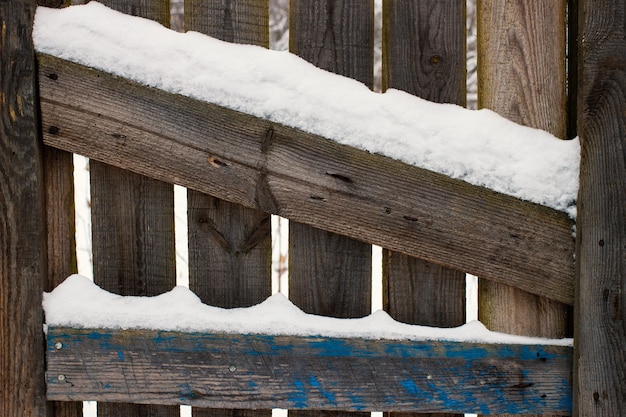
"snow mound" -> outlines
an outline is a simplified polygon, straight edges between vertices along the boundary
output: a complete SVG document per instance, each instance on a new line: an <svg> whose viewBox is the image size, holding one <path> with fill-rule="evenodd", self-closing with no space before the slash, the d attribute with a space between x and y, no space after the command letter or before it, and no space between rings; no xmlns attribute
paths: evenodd
<svg viewBox="0 0 626 417"><path fill-rule="evenodd" d="M190 290L179 286L168 292L154 297L122 296L105 291L88 279L79 275L72 275L50 293L44 293L43 303L47 326L82 328L140 329L156 329L174 331L309 336L403 340L440 340L484 343L537 344L572 346L572 339L554 339L532 338L492 332L477 320L456 328L437 328L404 324L393 320L385 311L378 311L364 318L350 319L340 319L307 314L294 305L283 294L275 294L260 304L246 308L225 309L206 305Z"/></svg>
<svg viewBox="0 0 626 417"><path fill-rule="evenodd" d="M193 32L183 34L172 31L152 21L119 13L93 1L87 4L60 9L37 8L33 33L36 50L130 79L143 84L223 106L326 137L341 143L383 155L480 186L575 215L575 201L577 196L580 149L579 140L563 141L544 131L520 126L488 110L473 111L454 105L432 103L397 90L390 90L383 94L375 93L359 82L321 70L292 54L248 45L231 44Z"/></svg>

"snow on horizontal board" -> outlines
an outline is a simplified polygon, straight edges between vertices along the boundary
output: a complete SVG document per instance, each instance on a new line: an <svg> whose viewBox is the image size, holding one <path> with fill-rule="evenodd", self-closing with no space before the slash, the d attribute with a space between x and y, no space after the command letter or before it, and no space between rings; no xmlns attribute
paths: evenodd
<svg viewBox="0 0 626 417"><path fill-rule="evenodd" d="M79 275L72 275L50 293L44 293L43 302L47 325L58 327L129 329L157 329L170 331L309 336L403 340L437 340L494 343L572 346L572 339L553 339L533 338L490 332L478 320L456 328L437 328L404 324L396 321L383 311L378 311L364 318L352 319L342 319L319 316L305 313L295 306L283 294L275 294L262 303L246 308L224 309L203 304L197 296L187 288L178 286L169 292L153 297L121 296L105 291L88 279Z"/></svg>
<svg viewBox="0 0 626 417"><path fill-rule="evenodd" d="M127 78L146 85L213 103L326 137L341 143L390 157L414 165L575 215L575 200L577 195L580 148L578 140L562 141L544 131L521 126L507 120L488 110L471 111L455 105L432 103L394 89L383 94L375 93L359 82L321 70L290 53L266 50L260 47L227 43L193 32L183 34L172 31L152 21L119 13L95 2L86 4L60 9L37 8L33 34L36 50Z"/></svg>

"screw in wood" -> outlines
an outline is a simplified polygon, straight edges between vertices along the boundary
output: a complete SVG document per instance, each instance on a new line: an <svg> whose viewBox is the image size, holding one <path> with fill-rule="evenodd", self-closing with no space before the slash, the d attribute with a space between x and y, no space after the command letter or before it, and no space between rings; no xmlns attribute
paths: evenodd
<svg viewBox="0 0 626 417"><path fill-rule="evenodd" d="M236 371L237 369L238 368L234 365L230 365L229 368L229 370L231 373Z"/></svg>
<svg viewBox="0 0 626 417"><path fill-rule="evenodd" d="M63 344L60 342L56 342L54 346L55 348L55 349L59 350L63 348Z"/></svg>
<svg viewBox="0 0 626 417"><path fill-rule="evenodd" d="M57 379L62 382L63 380L64 382L66 378L65 375L61 374L59 375L58 375Z"/></svg>

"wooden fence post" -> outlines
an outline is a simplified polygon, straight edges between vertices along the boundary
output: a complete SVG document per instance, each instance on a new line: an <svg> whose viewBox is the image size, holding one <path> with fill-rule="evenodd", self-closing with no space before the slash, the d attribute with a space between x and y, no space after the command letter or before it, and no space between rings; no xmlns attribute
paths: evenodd
<svg viewBox="0 0 626 417"><path fill-rule="evenodd" d="M93 247L94 279L104 289L124 295L155 295L168 291L176 285L173 185L151 179L92 160L90 164ZM169 27L170 15L168 0L105 0L105 5L122 12L155 20ZM146 416L173 417L179 415L179 407L113 403L98 403L98 417L135 417Z"/></svg>
<svg viewBox="0 0 626 417"><path fill-rule="evenodd" d="M44 168L46 207L47 230L48 268L47 291L50 291L70 275L77 272L76 246L75 235L75 212L73 162L73 157L72 153L49 147L44 145ZM56 417L79 417L83 415L83 402L62 402L49 402L49 415ZM69 0L38 0L39 6L52 7L68 6Z"/></svg>
<svg viewBox="0 0 626 417"><path fill-rule="evenodd" d="M291 300L306 312L337 317L361 317L371 313L371 245L296 222L290 222L289 233L289 295ZM373 88L374 12L373 1L353 0L332 0L312 1L290 0L290 51L323 69L358 80ZM347 414L339 412L314 412L290 411L290 416L301 417L327 415L337 416Z"/></svg>
<svg viewBox="0 0 626 417"><path fill-rule="evenodd" d="M521 0L483 0L478 2L478 83L479 107L491 109L518 123L546 130L561 138L565 138L567 125L565 57L566 45L566 1L532 2ZM479 284L479 319L491 330L517 334L558 338L571 334L571 307L498 283L482 280Z"/></svg>
<svg viewBox="0 0 626 417"><path fill-rule="evenodd" d="M47 273L45 205L43 174L42 143L39 136L39 124L37 106L36 70L32 34L33 22L36 5L34 1L0 2L0 9L0 376L0 413L3 417L46 416L44 345L42 295Z"/></svg>
<svg viewBox="0 0 626 417"><path fill-rule="evenodd" d="M194 190L188 190L189 270L190 287L205 303L226 308L247 307L261 302L271 295L271 216L259 210L243 207ZM201 0L186 0L184 11L184 29L200 32L228 42L252 44L269 48L269 4L268 0L223 1ZM193 407L192 412L194 417L270 417L271 410L206 409Z"/></svg>
<svg viewBox="0 0 626 417"><path fill-rule="evenodd" d="M396 88L432 101L466 105L465 0L458 0L445 2L416 0L384 0L383 6L383 89ZM465 273L437 265L390 250L383 250L383 302L385 310L397 320L408 323L444 327L460 326L465 323L466 313ZM397 417L412 415L407 413L392 413Z"/></svg>
<svg viewBox="0 0 626 417"><path fill-rule="evenodd" d="M580 135L582 152L577 227L577 280L575 314L574 398L574 416L592 417L626 416L626 4L621 0L580 0L578 131Z"/></svg>

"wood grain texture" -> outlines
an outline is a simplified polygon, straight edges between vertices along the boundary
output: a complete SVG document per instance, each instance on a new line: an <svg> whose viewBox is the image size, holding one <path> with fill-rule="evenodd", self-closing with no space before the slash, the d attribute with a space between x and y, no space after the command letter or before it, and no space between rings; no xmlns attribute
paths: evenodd
<svg viewBox="0 0 626 417"><path fill-rule="evenodd" d="M565 138L567 129L565 56L566 50L566 0L539 2L485 0L478 4L479 106L493 110L518 123L546 130L560 138ZM479 318L490 330L531 336L554 337L571 336L572 328L571 324L572 316L570 307L499 283L481 279L479 283Z"/></svg>
<svg viewBox="0 0 626 417"><path fill-rule="evenodd" d="M383 89L395 88L434 102L465 105L466 99L465 8L465 1L385 0L383 6ZM383 250L383 308L395 319L407 323L443 327L452 327L464 324L466 315L465 272L447 268L396 252ZM392 417L414 417L418 414L403 413Z"/></svg>
<svg viewBox="0 0 626 417"><path fill-rule="evenodd" d="M351 148L323 138L220 107L149 88L97 71L42 55L39 60L44 141L49 145L78 153L163 180L183 185L246 206L256 208L424 259L512 285L565 302L573 303L573 252L572 223L566 214L380 156ZM441 207L436 213L433 206Z"/></svg>
<svg viewBox="0 0 626 417"><path fill-rule="evenodd" d="M519 414L537 412L571 413L572 347L533 345L482 344L437 341L373 340L369 339L196 333L181 333L152 330L118 330L50 328L47 341L48 363L46 377L49 399L93 398L120 401L142 401L147 403L184 404L253 409L263 407L316 410L321 409L361 411L382 410L442 412L492 412L507 411Z"/></svg>
<svg viewBox="0 0 626 417"><path fill-rule="evenodd" d="M48 254L46 291L50 291L70 275L77 272L77 267L75 233L75 207L74 196L73 155L68 152L49 147L44 147L43 159L44 167L47 234L47 248ZM61 417L81 417L83 413L83 402L55 402L48 404L48 416Z"/></svg>
<svg viewBox="0 0 626 417"><path fill-rule="evenodd" d="M41 303L47 273L46 262L46 230L42 148L39 127L35 58L32 41L32 31L36 1L0 2L0 415L8 417L37 417L46 415L44 372L45 358L42 325L44 318Z"/></svg>
<svg viewBox="0 0 626 417"><path fill-rule="evenodd" d="M296 222L290 222L289 235L289 298L303 310L312 313L338 317L361 317L371 313L371 245ZM327 0L315 2L292 0L290 4L290 51L320 68L361 81L371 88L373 84L373 1L343 1Z"/></svg>
<svg viewBox="0 0 626 417"><path fill-rule="evenodd" d="M92 160L90 166L93 258L95 283L110 291L126 295L154 295L167 291L176 285L173 186L168 184ZM105 0L103 4L121 12L154 20L167 27L170 23L169 0ZM180 411L175 407L155 409L133 405L110 404L98 404L98 417L114 417L178 416Z"/></svg>
<svg viewBox="0 0 626 417"><path fill-rule="evenodd" d="M395 88L434 102L465 105L465 1L440 1L388 0L383 3L383 88ZM384 262L384 308L395 318L408 323L447 327L458 326L465 323L465 272L449 269L398 253L387 251L383 252Z"/></svg>
<svg viewBox="0 0 626 417"><path fill-rule="evenodd" d="M269 214L257 209L231 203L194 190L188 190L189 283L192 290L206 303L226 308L247 307L261 302L271 295L271 218ZM193 30L229 42L269 47L269 2L265 0L224 1L220 0L185 0L184 18L186 30ZM236 416L249 417L269 417L272 410L262 410L255 412L249 410L203 409L193 408L192 413L194 417Z"/></svg>
<svg viewBox="0 0 626 417"><path fill-rule="evenodd" d="M190 190L188 201L190 287L205 303L225 308L246 307L263 302L271 293L271 224L269 216L264 212L228 202L211 196Z"/></svg>
<svg viewBox="0 0 626 417"><path fill-rule="evenodd" d="M289 51L321 68L331 72L355 79L372 88L373 84L374 58L374 2L370 0L322 0L318 1L290 0L290 18Z"/></svg>
<svg viewBox="0 0 626 417"><path fill-rule="evenodd" d="M221 1L215 0L185 0L184 8L185 12L184 21L185 31L192 30L232 43L252 44L269 48L269 9L267 0L225 0Z"/></svg>
<svg viewBox="0 0 626 417"><path fill-rule="evenodd" d="M372 248L369 244L297 222L289 222L289 296L291 301L306 312L335 317L361 317L371 313ZM320 1L290 0L289 50L322 69L360 81L373 88L373 52L374 48L373 1L353 0L324 0ZM344 416L365 417L366 414L335 412L290 411L291 417L340 417Z"/></svg>
<svg viewBox="0 0 626 417"><path fill-rule="evenodd" d="M466 105L465 2L457 0L447 1L425 0L384 0L383 5L383 90L390 88L399 89L433 102Z"/></svg>
<svg viewBox="0 0 626 417"><path fill-rule="evenodd" d="M580 86L578 107L579 117L578 123L582 152L577 231L577 259L578 271L575 327L576 345L574 411L577 415L594 417L626 415L626 240L626 4L622 1L580 1Z"/></svg>
<svg viewBox="0 0 626 417"><path fill-rule="evenodd" d="M478 103L480 108L488 108L517 123L546 130L561 138L565 138L567 129L565 58L566 46L566 0L544 1L532 2L521 0L482 0L477 3L478 29Z"/></svg>

